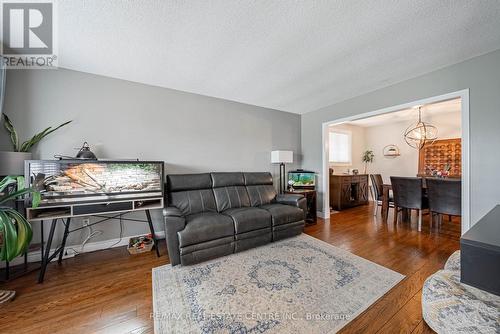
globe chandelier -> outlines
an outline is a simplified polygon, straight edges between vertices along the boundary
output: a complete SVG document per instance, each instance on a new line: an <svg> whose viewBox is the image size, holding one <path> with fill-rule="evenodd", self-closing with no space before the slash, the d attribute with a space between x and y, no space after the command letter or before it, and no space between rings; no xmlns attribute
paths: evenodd
<svg viewBox="0 0 500 334"><path fill-rule="evenodd" d="M406 143L410 146L414 148L419 150L423 148L424 146L432 144L437 138L438 130L435 126L430 124L422 121L422 114L421 105L418 108L418 121L410 126L405 130L404 137Z"/></svg>

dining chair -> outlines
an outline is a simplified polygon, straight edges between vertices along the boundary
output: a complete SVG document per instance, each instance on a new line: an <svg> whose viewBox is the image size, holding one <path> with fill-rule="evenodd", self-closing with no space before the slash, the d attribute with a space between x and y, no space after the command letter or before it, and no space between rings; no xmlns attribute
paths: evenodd
<svg viewBox="0 0 500 334"><path fill-rule="evenodd" d="M421 231L423 210L428 208L428 198L424 195L423 188L422 178L414 177L397 177L391 176L391 181L394 199L394 222L397 223L399 214L404 208L410 210L410 217L411 215L411 210L417 210L418 214L418 231Z"/></svg>
<svg viewBox="0 0 500 334"><path fill-rule="evenodd" d="M376 216L378 211L377 212L378 208L382 206L383 194L383 180L381 174L370 174L370 177L372 185L374 202L375 202L374 215L375 216ZM389 207L394 207L394 201L392 196L390 194L389 199Z"/></svg>
<svg viewBox="0 0 500 334"><path fill-rule="evenodd" d="M426 181L427 189L427 193L429 200L429 207L431 219L430 223L432 228L433 218L434 214L438 214L439 222L443 219L441 215L456 216L461 216L461 179L448 179L428 178Z"/></svg>

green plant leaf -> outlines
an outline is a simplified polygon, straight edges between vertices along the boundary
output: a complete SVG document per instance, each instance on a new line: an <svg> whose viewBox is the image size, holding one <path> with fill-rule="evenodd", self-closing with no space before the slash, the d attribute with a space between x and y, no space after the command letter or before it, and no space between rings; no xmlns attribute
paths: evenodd
<svg viewBox="0 0 500 334"><path fill-rule="evenodd" d="M22 143L21 147L20 148L20 152L28 152L30 148L40 141L51 129L51 127L48 127L41 132L35 135L30 139Z"/></svg>
<svg viewBox="0 0 500 334"><path fill-rule="evenodd" d="M21 190L25 189L25 180L24 176L18 176L16 177L17 185L17 190Z"/></svg>
<svg viewBox="0 0 500 334"><path fill-rule="evenodd" d="M7 176L1 181L0 182L0 192L4 191L7 187L13 184L16 184L17 182L17 181L16 177L12 176Z"/></svg>
<svg viewBox="0 0 500 334"><path fill-rule="evenodd" d="M41 196L40 192L34 191L32 194L32 208L36 208L40 205L41 201Z"/></svg>
<svg viewBox="0 0 500 334"><path fill-rule="evenodd" d="M0 220L2 223L3 241L2 252L2 256L1 260L5 260L9 262L16 257L17 243L16 245L17 237L17 232L14 224L12 220L4 211L0 210Z"/></svg>
<svg viewBox="0 0 500 334"><path fill-rule="evenodd" d="M71 123L73 121L68 121L64 123L53 129L50 127L47 128L41 132L35 135L30 139L26 141L21 145L20 152L29 152L30 149L48 135L61 128L62 127L67 125Z"/></svg>
<svg viewBox="0 0 500 334"><path fill-rule="evenodd" d="M20 213L13 209L8 209L4 212L14 220L17 225L17 232L16 249L14 253L14 258L24 253L26 249L31 242L33 233L32 230L31 225Z"/></svg>
<svg viewBox="0 0 500 334"><path fill-rule="evenodd" d="M25 252L32 239L33 233L31 225L18 211L12 208L0 208L0 232L2 235L3 242L0 246L0 260L5 260L10 261L19 255ZM0 197L0 204L16 198L28 193L34 192L33 188L25 188L24 177L9 176L0 181L1 188L5 188L10 185L14 184L18 185L18 190L16 191ZM34 193L40 195L37 191Z"/></svg>
<svg viewBox="0 0 500 334"><path fill-rule="evenodd" d="M4 227L3 219L0 215L0 260L3 261L5 256L4 237L4 232L5 228Z"/></svg>
<svg viewBox="0 0 500 334"><path fill-rule="evenodd" d="M32 192L35 191L31 188L26 188L21 190L13 192L4 196L0 198L0 204L2 204L8 201Z"/></svg>
<svg viewBox="0 0 500 334"><path fill-rule="evenodd" d="M2 215L0 213L0 234L2 237L2 239L0 245L0 260L4 261L5 259L6 254L5 237L4 238L5 232L5 228L4 219Z"/></svg>
<svg viewBox="0 0 500 334"><path fill-rule="evenodd" d="M3 123L5 128L9 133L10 139L13 146L14 151L17 152L19 151L19 141L17 132L11 121L8 116L4 113L3 114Z"/></svg>

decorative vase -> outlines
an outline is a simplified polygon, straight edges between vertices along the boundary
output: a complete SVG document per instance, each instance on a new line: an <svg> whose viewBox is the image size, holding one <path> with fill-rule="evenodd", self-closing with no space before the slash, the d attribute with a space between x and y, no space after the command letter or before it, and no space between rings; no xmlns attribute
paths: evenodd
<svg viewBox="0 0 500 334"><path fill-rule="evenodd" d="M0 176L15 175L19 176L24 175L24 160L32 160L32 152L12 152L0 151Z"/></svg>

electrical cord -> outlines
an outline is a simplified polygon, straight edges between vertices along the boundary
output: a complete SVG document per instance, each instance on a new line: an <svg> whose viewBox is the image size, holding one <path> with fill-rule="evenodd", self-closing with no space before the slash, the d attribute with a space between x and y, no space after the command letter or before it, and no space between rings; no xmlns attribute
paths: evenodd
<svg viewBox="0 0 500 334"><path fill-rule="evenodd" d="M98 235L100 235L104 233L100 230L98 230L94 231L91 226L86 226L86 227L88 231L88 235L84 240L80 247L80 249L78 252L75 248L69 247L68 246L67 250L71 250L76 254L74 255L78 255L84 252L84 248L87 243L93 238Z"/></svg>
<svg viewBox="0 0 500 334"><path fill-rule="evenodd" d="M89 234L83 242L81 246L81 252L83 252L85 246L89 240L98 235L104 234L103 233L103 232L99 230L94 231L91 226L88 225L86 226L89 232Z"/></svg>
<svg viewBox="0 0 500 334"><path fill-rule="evenodd" d="M108 247L108 249L112 248L121 242L123 238L123 219L122 221L123 214L120 214L119 218L120 228L120 235L119 240L112 245Z"/></svg>

